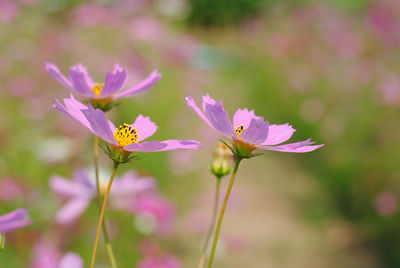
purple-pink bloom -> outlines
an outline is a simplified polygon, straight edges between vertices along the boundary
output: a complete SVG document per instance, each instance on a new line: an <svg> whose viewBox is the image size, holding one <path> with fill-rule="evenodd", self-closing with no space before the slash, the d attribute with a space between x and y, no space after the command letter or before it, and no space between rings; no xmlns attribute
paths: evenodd
<svg viewBox="0 0 400 268"><path fill-rule="evenodd" d="M86 98L94 100L116 100L121 98L128 97L146 90L152 87L162 76L156 69L146 78L134 86L125 90L121 90L125 85L127 78L127 74L124 68L120 67L119 65L115 65L113 72L107 72L104 83L94 81L88 73L86 67L81 64L77 64L71 67L69 71L69 78L63 75L56 65L50 63L46 63L46 70L60 83L64 86L78 93Z"/></svg>
<svg viewBox="0 0 400 268"><path fill-rule="evenodd" d="M30 217L29 219L28 211L24 209L20 208L19 209L15 209L15 210L6 214L0 216L0 233L4 233L9 232L22 227L29 225L31 222Z"/></svg>
<svg viewBox="0 0 400 268"><path fill-rule="evenodd" d="M104 112L99 109L95 109L90 105L86 106L78 101L72 96L68 99L64 99L64 105L57 100L57 102L53 107L63 112L79 122L87 128L94 134L106 142L116 147L128 152L149 152L166 151L184 149L198 149L201 145L198 141L192 140L178 140L174 139L161 141L143 141L155 133L158 127L155 123L151 121L149 117L145 117L141 114L136 118L135 122L130 125L126 124L120 126L117 129L112 122L107 119Z"/></svg>
<svg viewBox="0 0 400 268"><path fill-rule="evenodd" d="M268 121L264 121L263 117L255 115L254 110L249 111L247 108L243 109L238 109L233 116L233 125L221 101L216 101L208 95L203 96L202 111L197 105L191 96L186 97L187 104L211 127L219 133L233 140L234 145L238 148L241 153L247 154L256 149L297 153L303 153L313 151L324 145L313 145L310 139L300 142L285 144L280 144L290 139L295 130L290 124L275 125L277 124L270 125Z"/></svg>
<svg viewBox="0 0 400 268"><path fill-rule="evenodd" d="M58 211L55 217L57 223L64 224L69 224L78 218L86 209L92 200L96 197L97 191L95 181L91 181L87 175L83 171L78 169L75 172L72 180L67 179L57 175L51 177L49 182L52 190L58 194L68 199L64 206ZM131 170L115 180L112 187L111 200L118 198L134 197L136 195L156 187L156 182L153 178L147 177L138 177L136 173ZM100 178L100 185L99 185L101 194L104 194L108 185L108 181Z"/></svg>

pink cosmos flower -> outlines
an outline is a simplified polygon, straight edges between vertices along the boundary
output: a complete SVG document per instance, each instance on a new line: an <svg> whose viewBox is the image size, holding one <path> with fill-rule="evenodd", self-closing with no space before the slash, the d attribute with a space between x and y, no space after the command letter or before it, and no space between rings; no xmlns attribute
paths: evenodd
<svg viewBox="0 0 400 268"><path fill-rule="evenodd" d="M244 157L252 157L251 152L256 149L297 153L303 153L313 151L324 145L313 145L310 139L299 142L280 145L291 137L295 130L290 124L275 125L271 125L261 117L254 114L254 110L249 111L247 108L243 109L238 109L234 115L232 124L227 113L224 109L223 105L221 101L216 101L208 95L203 96L202 111L197 105L191 96L186 97L187 104L211 127L219 133L231 139L235 147L234 154Z"/></svg>
<svg viewBox="0 0 400 268"><path fill-rule="evenodd" d="M68 200L62 208L57 213L55 218L57 223L64 224L69 224L78 218L86 209L90 203L97 195L97 191L95 181L91 181L87 175L81 170L76 170L74 174L73 181L56 175L51 177L50 182L50 186L54 192L68 198ZM115 180L111 194L111 199L131 197L156 187L155 179L147 177L139 178L135 172L130 171ZM108 181L100 179L100 192L104 193L108 185Z"/></svg>
<svg viewBox="0 0 400 268"><path fill-rule="evenodd" d="M108 72L103 83L95 83L89 75L85 66L78 64L71 67L69 71L70 78L65 77L60 71L57 66L51 63L46 63L46 70L60 83L64 86L78 93L86 98L93 100L116 100L121 98L128 97L146 90L153 86L163 76L155 70L146 78L134 86L126 90L121 91L125 84L127 79L127 74L125 70L118 65L115 65L113 72Z"/></svg>
<svg viewBox="0 0 400 268"><path fill-rule="evenodd" d="M197 150L201 145L198 141L192 140L178 140L174 139L161 141L143 141L155 133L158 127L155 123L151 121L149 117L145 117L140 115L136 118L135 122L130 125L128 124L124 124L116 128L113 123L106 118L104 112L99 109L95 109L90 105L86 106L78 101L72 96L68 99L64 99L64 106L56 99L57 103L53 107L67 114L87 128L94 134L115 148L119 149L124 152L151 152L166 151L184 149L193 149Z"/></svg>
<svg viewBox="0 0 400 268"><path fill-rule="evenodd" d="M22 227L29 225L31 222L30 217L29 219L28 211L20 208L6 214L0 216L0 233L4 233L9 232Z"/></svg>

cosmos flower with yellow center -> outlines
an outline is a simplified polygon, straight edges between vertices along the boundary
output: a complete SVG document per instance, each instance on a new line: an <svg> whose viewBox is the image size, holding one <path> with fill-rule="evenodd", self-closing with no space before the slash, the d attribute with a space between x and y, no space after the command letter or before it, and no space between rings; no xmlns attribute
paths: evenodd
<svg viewBox="0 0 400 268"><path fill-rule="evenodd" d="M150 88L160 80L161 74L155 69L148 77L136 84L136 85L125 90L122 90L126 84L127 76L126 70L118 65L115 65L113 72L107 72L104 82L95 82L88 73L86 67L81 64L77 64L71 67L69 71L69 78L63 75L56 65L50 63L46 63L46 69L59 83L86 98L96 108L100 108L103 110L107 110L111 103L116 100L134 95Z"/></svg>
<svg viewBox="0 0 400 268"><path fill-rule="evenodd" d="M233 116L233 125L221 101L216 101L208 95L203 96L202 111L191 96L186 97L187 104L198 114L200 118L216 131L232 140L236 154L243 157L250 157L252 151L257 149L264 150L287 152L296 153L304 153L314 151L324 145L313 145L310 139L296 143L280 144L291 138L295 130L291 125L287 124L275 125L277 124L270 125L268 121L264 121L263 117L256 116L253 110L249 111L247 108L243 109L238 109Z"/></svg>
<svg viewBox="0 0 400 268"><path fill-rule="evenodd" d="M202 146L198 141L192 140L179 140L173 139L161 141L143 141L153 135L157 130L157 125L148 118L140 114L132 124L123 124L116 128L113 123L106 118L105 114L102 110L93 108L90 104L87 106L79 102L71 94L71 97L64 99L64 105L56 99L56 103L53 107L68 115L83 125L94 134L113 147L125 152L150 152L167 151L185 149L198 149Z"/></svg>

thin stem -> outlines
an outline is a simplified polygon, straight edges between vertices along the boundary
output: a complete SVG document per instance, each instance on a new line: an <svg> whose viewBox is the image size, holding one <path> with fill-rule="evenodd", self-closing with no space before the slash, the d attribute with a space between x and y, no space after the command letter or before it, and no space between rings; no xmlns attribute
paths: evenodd
<svg viewBox="0 0 400 268"><path fill-rule="evenodd" d="M96 180L97 197L97 201L100 214L101 212L101 194L100 190L99 171L98 161L99 149L99 138L95 135L94 154L95 178ZM117 268L117 266L113 252L107 229L107 226L105 220L103 222L102 229L107 250L109 260L112 268Z"/></svg>
<svg viewBox="0 0 400 268"><path fill-rule="evenodd" d="M224 200L220 213L214 237L212 249L208 265L208 268L211 268L213 263L219 235L221 228L224 215L229 198L235 179L238 168L242 158L237 157L236 160L234 169L232 175Z"/></svg>
<svg viewBox="0 0 400 268"><path fill-rule="evenodd" d="M117 163L114 163L114 168L113 168L111 177L106 191L101 210L97 230L95 242L92 254L91 263L90 267L93 268L94 266L97 251L100 235L101 230L104 218L106 208L111 189L112 184L117 171L118 165Z"/></svg>
<svg viewBox="0 0 400 268"><path fill-rule="evenodd" d="M218 209L218 205L220 190L220 185L221 177L218 177L216 181L216 185L215 196L214 205L211 223L209 228L205 242L202 251L200 260L198 266L198 268L203 268L204 266L205 261L206 257L206 252L211 238L212 232L213 231L215 227Z"/></svg>

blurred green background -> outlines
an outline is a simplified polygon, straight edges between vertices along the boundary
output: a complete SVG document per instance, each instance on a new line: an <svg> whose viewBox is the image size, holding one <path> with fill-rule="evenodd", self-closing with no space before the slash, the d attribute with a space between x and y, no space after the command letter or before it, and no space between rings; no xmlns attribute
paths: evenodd
<svg viewBox="0 0 400 268"><path fill-rule="evenodd" d="M196 139L209 146L195 152L156 153L141 155L142 160L122 166L120 173L135 168L140 174L154 176L159 182L160 191L176 204L177 212L173 233L166 237L142 234L135 228L132 215L112 210L108 215L114 228L113 244L120 267L133 267L142 257L138 249L140 240L150 239L181 260L182 267L196 267L211 211L214 179L207 169L218 137L186 106L184 97L189 94L200 100L200 96L208 92L213 97L222 101L231 115L238 108L248 107L272 123L291 123L297 130L292 140L299 141L310 137L326 146L312 153L298 155L272 152L243 163L225 220L220 251L217 255L215 267L400 267L400 215L398 211L400 184L399 158L400 154L400 75L400 2L396 0L299 1L245 0L216 1L208 0L118 0L90 1L68 0L0 0L0 79L2 88L0 96L0 180L11 178L22 185L23 193L11 198L0 197L0 215L20 206L29 210L34 223L7 236L7 246L0 254L0 267L30 267L36 242L45 237L63 251L77 251L87 263L91 253L97 219L95 204L72 226L58 226L52 220L61 203L49 189L48 180L53 173L68 177L76 167L91 167L93 139L87 131L51 107L55 98L68 97L70 92L58 84L44 69L45 61L54 62L66 74L69 67L79 62L87 66L91 75L100 81L116 62L128 71L128 85L132 85L156 68L164 75L155 87L136 97L124 100L109 115L115 123L132 122L139 113L150 117L160 127L153 139ZM102 247L98 263L104 267L108 263ZM102 155L101 166L110 170L111 162Z"/></svg>

